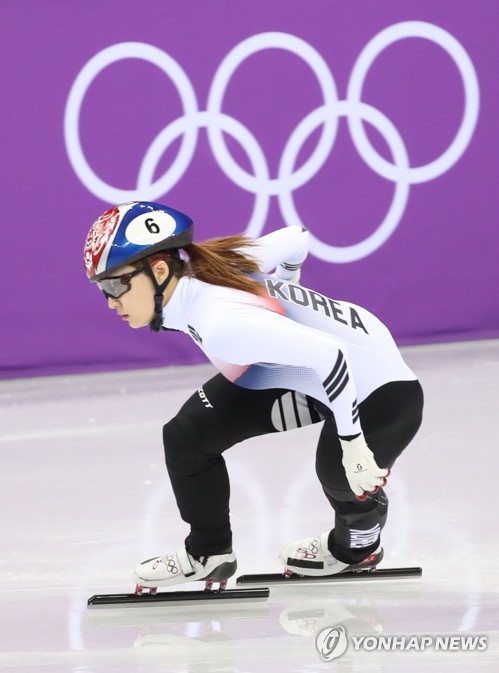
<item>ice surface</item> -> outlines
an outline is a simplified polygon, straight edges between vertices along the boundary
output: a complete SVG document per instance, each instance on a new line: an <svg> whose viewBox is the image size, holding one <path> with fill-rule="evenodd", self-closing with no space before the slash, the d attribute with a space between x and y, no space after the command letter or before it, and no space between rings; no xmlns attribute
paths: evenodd
<svg viewBox="0 0 499 673"><path fill-rule="evenodd" d="M427 396L423 429L396 464L389 481L390 515L383 535L384 567L422 565L422 579L271 588L268 603L86 610L87 597L96 593L133 591L130 571L138 561L176 549L188 531L178 516L164 464L160 429L187 397L215 372L210 365L93 375L16 380L0 382L1 537L0 542L0 671L40 673L218 672L365 671L499 671L499 538L498 511L499 448L496 429L499 410L499 341L404 348L405 357L419 375ZM330 529L333 517L314 473L314 448L319 426L253 439L226 452L232 487L232 523L240 573L280 571L277 555L282 544ZM363 636L486 635L489 643L486 651L377 651L355 650L350 638ZM316 635L327 627L344 626L350 639L347 651L334 661L323 662L316 648Z"/></svg>

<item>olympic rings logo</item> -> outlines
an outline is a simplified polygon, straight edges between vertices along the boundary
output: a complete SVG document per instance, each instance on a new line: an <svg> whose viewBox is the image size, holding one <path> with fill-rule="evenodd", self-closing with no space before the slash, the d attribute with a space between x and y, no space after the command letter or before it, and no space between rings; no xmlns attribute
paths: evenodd
<svg viewBox="0 0 499 673"><path fill-rule="evenodd" d="M430 23L410 21L391 25L372 38L360 53L352 71L345 100L339 100L333 76L322 56L307 42L291 34L275 32L257 34L241 42L227 54L215 74L208 97L206 110L199 109L194 89L186 73L172 57L160 49L146 43L128 42L113 45L96 54L80 71L71 89L65 110L64 131L67 151L73 168L84 185L96 196L111 204L133 200L158 200L182 178L194 155L199 129L206 128L211 149L220 168L233 183L256 196L246 234L257 238L263 230L272 196L276 196L286 225L304 225L294 203L293 192L308 182L319 172L333 149L340 117L346 117L352 140L363 161L377 174L394 184L393 199L386 215L375 231L359 243L342 247L331 246L311 235L311 252L320 259L337 263L351 262L367 256L384 244L398 226L408 201L410 185L427 182L441 176L459 160L472 138L479 114L479 85L473 63L462 45L447 31ZM164 128L151 143L140 165L136 189L121 189L108 184L95 174L83 153L79 133L79 117L84 96L96 76L106 67L125 58L142 59L156 66L172 79L179 93L184 114ZM382 112L361 100L364 83L372 64L384 49L395 42L410 37L424 38L435 43L447 52L459 70L464 90L464 110L458 130L448 148L434 160L422 166L411 166L405 145L396 127ZM223 99L231 77L245 59L264 49L282 49L291 52L304 60L317 78L323 96L323 105L309 113L291 133L281 156L277 177L271 178L263 151L253 134L236 119L222 112ZM231 156L224 140L224 132L233 137L245 151L251 165L252 174L243 169ZM392 162L385 160L372 146L363 127L365 123L372 125L383 137L391 153ZM177 156L166 172L154 181L155 171L164 152L178 137L182 138ZM321 126L322 130L316 148L299 168L294 167L300 150L312 132Z"/></svg>

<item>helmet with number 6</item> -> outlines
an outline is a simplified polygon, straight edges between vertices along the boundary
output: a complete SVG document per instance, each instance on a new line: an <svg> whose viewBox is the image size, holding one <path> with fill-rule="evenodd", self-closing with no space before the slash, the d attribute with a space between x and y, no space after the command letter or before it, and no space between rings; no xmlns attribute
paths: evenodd
<svg viewBox="0 0 499 673"><path fill-rule="evenodd" d="M86 239L84 250L84 259L87 275L92 282L96 282L112 274L121 267L132 264L159 251L178 249L191 243L193 235L193 222L190 217L172 208L153 202L129 202L109 209L94 222Z"/></svg>

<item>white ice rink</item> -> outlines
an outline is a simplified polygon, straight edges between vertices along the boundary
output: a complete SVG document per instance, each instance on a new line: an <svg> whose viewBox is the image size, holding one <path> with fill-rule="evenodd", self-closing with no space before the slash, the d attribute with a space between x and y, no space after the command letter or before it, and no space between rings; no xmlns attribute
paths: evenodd
<svg viewBox="0 0 499 673"><path fill-rule="evenodd" d="M134 591L129 572L138 561L175 550L188 532L178 515L164 465L161 426L214 370L208 366L6 381L0 383L1 536L0 541L0 671L51 673L171 672L236 673L328 671L346 672L499 671L499 445L496 425L499 412L499 341L407 348L404 355L420 377L426 396L425 422L417 438L397 462L387 488L392 508L382 537L386 555L381 567L423 566L423 578L310 586L272 587L269 601L246 605L209 603L205 606L158 607L87 610L87 598L96 593ZM313 471L318 426L252 440L225 453L232 482L232 523L240 573L280 571L277 554L285 542L318 534L332 527L332 514ZM355 650L351 636L487 636L489 646L483 651L438 651L433 647L403 651ZM333 661L323 662L315 646L318 631L342 624L350 638L347 652Z"/></svg>

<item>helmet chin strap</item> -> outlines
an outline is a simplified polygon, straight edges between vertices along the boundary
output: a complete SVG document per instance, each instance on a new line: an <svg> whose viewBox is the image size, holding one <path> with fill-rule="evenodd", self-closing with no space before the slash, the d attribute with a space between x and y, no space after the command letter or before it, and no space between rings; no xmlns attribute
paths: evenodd
<svg viewBox="0 0 499 673"><path fill-rule="evenodd" d="M163 283L159 284L155 276L152 268L148 260L144 259L143 261L144 269L151 280L155 289L154 300L154 317L150 324L151 331L156 332L160 332L162 328L163 320L162 312L164 297L163 293L173 277L175 270L175 263L169 263L169 274Z"/></svg>

